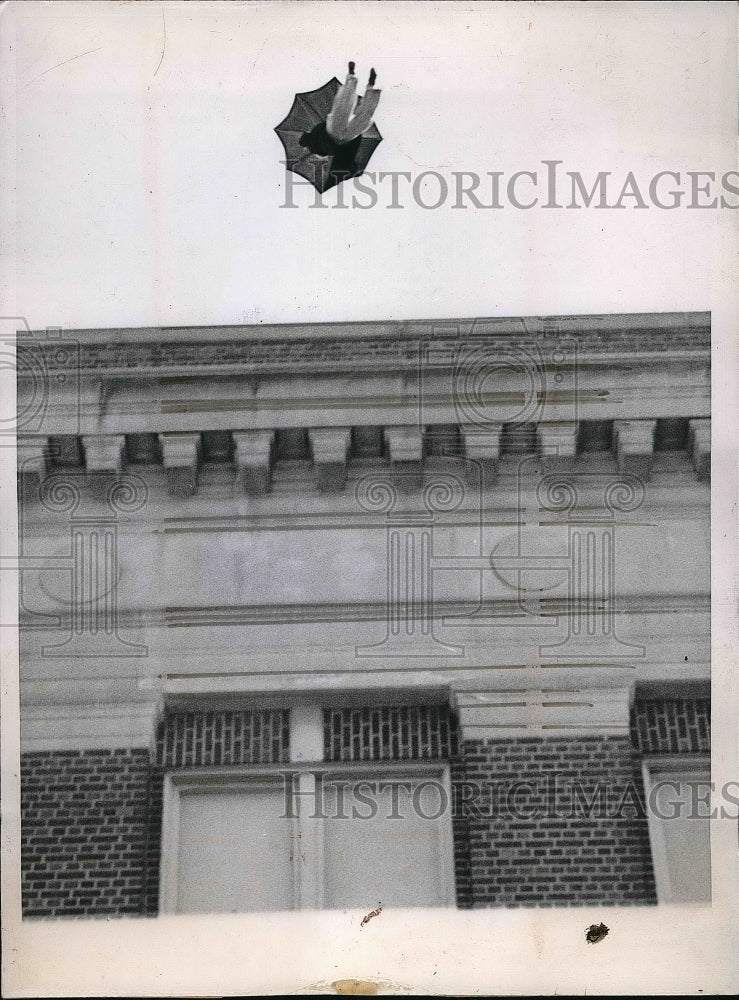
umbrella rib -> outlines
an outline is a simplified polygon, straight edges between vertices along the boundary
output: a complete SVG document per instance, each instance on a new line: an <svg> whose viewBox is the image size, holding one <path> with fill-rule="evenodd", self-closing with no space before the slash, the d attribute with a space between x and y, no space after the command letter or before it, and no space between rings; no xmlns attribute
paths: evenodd
<svg viewBox="0 0 739 1000"><path fill-rule="evenodd" d="M310 101L304 98L304 102L307 107L310 111L315 117L317 123L326 119L328 114L321 111Z"/></svg>
<svg viewBox="0 0 739 1000"><path fill-rule="evenodd" d="M344 179L359 175L364 172L377 145L383 140L374 122L359 139L352 154L353 164L339 156L339 174L334 174L334 167L337 150L324 156L303 145L305 135L326 121L335 96L342 84L335 78L313 91L295 94L293 105L289 113L275 129L285 150L287 161L284 166L310 180L319 191L327 190ZM361 97L357 106L361 105Z"/></svg>
<svg viewBox="0 0 739 1000"><path fill-rule="evenodd" d="M334 77L321 87L311 91L298 95L311 110L318 122L326 119L330 110L333 100L341 85L337 79ZM330 100L329 107L324 111L318 108L315 103L317 96L321 96L330 92Z"/></svg>

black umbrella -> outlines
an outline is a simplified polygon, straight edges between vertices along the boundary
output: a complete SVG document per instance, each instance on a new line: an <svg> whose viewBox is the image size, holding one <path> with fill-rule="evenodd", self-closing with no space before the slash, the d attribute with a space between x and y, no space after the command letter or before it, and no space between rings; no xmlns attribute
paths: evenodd
<svg viewBox="0 0 739 1000"><path fill-rule="evenodd" d="M311 182L320 193L345 180L363 173L372 155L382 138L374 122L364 134L347 143L341 144L335 142L326 130L326 120L331 109L334 98L341 85L335 76L320 88L308 92L296 94L290 112L275 130L285 149L285 164L287 169L299 174Z"/></svg>

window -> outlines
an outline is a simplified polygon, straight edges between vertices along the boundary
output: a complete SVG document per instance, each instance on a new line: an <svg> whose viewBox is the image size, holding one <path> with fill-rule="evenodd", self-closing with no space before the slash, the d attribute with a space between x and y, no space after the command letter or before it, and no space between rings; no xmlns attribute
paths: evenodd
<svg viewBox="0 0 739 1000"><path fill-rule="evenodd" d="M292 764L274 768L207 769L169 774L165 783L161 898L163 912L237 912L320 908L373 908L377 906L454 906L450 784L447 768L437 763L404 761L346 765L326 764Z"/></svg>
<svg viewBox="0 0 739 1000"><path fill-rule="evenodd" d="M323 823L324 871L323 905L328 908L374 907L378 903L389 906L444 906L453 904L450 813L451 799L448 783L441 772L420 775L406 771L399 773L386 773L380 776L370 771L364 776L357 772L328 777L324 785L324 811L328 818Z"/></svg>
<svg viewBox="0 0 739 1000"><path fill-rule="evenodd" d="M643 767L653 865L659 903L711 903L710 835L709 816L710 765L707 757L696 755L672 755L645 759Z"/></svg>
<svg viewBox="0 0 739 1000"><path fill-rule="evenodd" d="M240 778L203 773L171 775L165 787L165 818L162 866L162 909L166 912L208 913L292 909L295 901L294 871L290 859L295 844L295 824L282 818L284 795L276 782L266 777Z"/></svg>

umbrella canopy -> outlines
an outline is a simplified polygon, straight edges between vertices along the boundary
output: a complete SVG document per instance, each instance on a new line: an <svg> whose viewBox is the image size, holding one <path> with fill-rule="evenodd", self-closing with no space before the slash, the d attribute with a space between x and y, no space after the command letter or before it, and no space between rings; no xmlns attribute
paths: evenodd
<svg viewBox="0 0 739 1000"><path fill-rule="evenodd" d="M320 88L308 92L296 94L291 108L285 119L274 129L285 148L285 164L287 169L308 179L320 193L351 177L360 175L365 169L374 151L383 139L374 123L364 134L348 143L337 144L326 131L326 120L331 109L334 98L341 85L336 76Z"/></svg>

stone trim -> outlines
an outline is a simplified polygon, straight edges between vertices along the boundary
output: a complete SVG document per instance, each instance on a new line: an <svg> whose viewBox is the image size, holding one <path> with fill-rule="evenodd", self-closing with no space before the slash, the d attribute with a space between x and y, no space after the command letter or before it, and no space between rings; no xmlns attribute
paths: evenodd
<svg viewBox="0 0 739 1000"><path fill-rule="evenodd" d="M452 352L462 344L473 344L476 348L528 350L548 348L564 335L576 339L579 356L612 360L625 355L664 358L666 354L692 356L710 353L710 317L708 313L683 313L469 319L439 322L430 320L345 324L293 324L257 326L75 330L65 331L65 338L76 347L78 368L84 374L160 374L177 371L230 369L259 375L290 372L313 373L368 371L379 372L417 370L420 344L430 339L439 352ZM46 370L52 371L65 365L57 359L59 344L36 332L33 348Z"/></svg>
<svg viewBox="0 0 739 1000"><path fill-rule="evenodd" d="M689 449L697 478L702 481L709 481L711 474L711 419L694 419L689 421Z"/></svg>
<svg viewBox="0 0 739 1000"><path fill-rule="evenodd" d="M618 471L637 475L645 480L649 480L653 456L656 420L615 420L614 425L614 440Z"/></svg>
<svg viewBox="0 0 739 1000"><path fill-rule="evenodd" d="M233 431L233 438L235 449L234 461L237 469L237 475L247 495L264 495L271 489L271 463L275 435L273 430L257 430L255 431Z"/></svg>
<svg viewBox="0 0 739 1000"><path fill-rule="evenodd" d="M125 435L86 435L81 438L85 456L85 466L88 472L102 472L114 475L119 474L125 466Z"/></svg>

